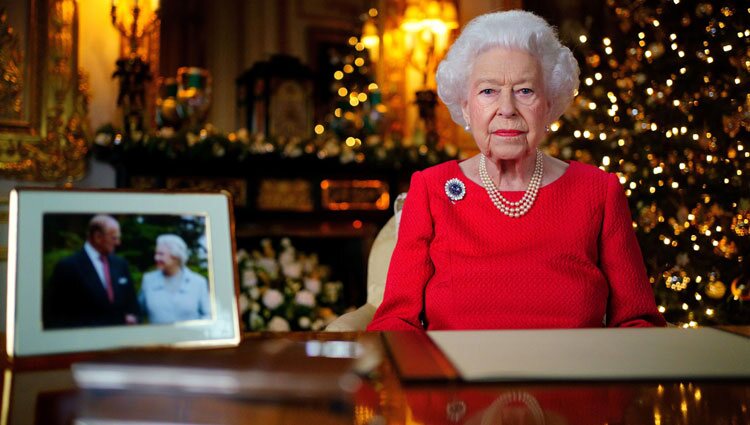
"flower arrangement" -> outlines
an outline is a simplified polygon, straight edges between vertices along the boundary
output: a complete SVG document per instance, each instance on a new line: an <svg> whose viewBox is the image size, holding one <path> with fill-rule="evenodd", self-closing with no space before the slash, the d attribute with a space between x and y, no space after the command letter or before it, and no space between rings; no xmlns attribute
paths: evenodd
<svg viewBox="0 0 750 425"><path fill-rule="evenodd" d="M241 249L237 255L237 259L241 284L240 305L241 317L246 329L250 331L315 331L320 330L346 310L342 297L343 285L341 281L329 281L330 267L319 264L317 254L298 253L288 238L280 240L281 251L278 256L270 239L262 239L261 249L250 252Z"/></svg>
<svg viewBox="0 0 750 425"><path fill-rule="evenodd" d="M397 167L407 164L422 167L436 164L459 156L459 149L454 145L449 143L432 146L387 138L377 134L368 135L363 140L351 138L340 140L334 133L329 132L306 139L298 138L270 137L260 134L252 134L243 128L225 135L209 123L196 132L185 130L176 131L167 126L153 133L136 132L128 138L118 129L108 124L97 130L93 146L94 153L100 160L111 160L124 157L141 158L145 156L172 159L229 159L240 162L256 157L276 156L283 158L337 159L343 164L355 164L368 163L378 165Z"/></svg>

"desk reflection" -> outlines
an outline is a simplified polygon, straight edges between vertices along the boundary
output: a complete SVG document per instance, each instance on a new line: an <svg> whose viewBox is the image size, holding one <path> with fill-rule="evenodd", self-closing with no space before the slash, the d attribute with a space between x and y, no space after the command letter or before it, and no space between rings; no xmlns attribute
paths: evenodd
<svg viewBox="0 0 750 425"><path fill-rule="evenodd" d="M303 391L292 373L293 393L287 398L269 397L267 391L259 392L260 399L241 394L175 393L161 391L105 390L85 390L77 387L69 365L58 365L56 369L43 369L36 365L33 370L21 368L5 370L3 384L3 415L1 425L33 425L192 424L330 424L381 425L392 424L415 425L565 424L576 425L663 425L750 424L750 382L746 380L677 382L671 381L636 382L610 381L580 383L562 382L494 383L471 384L457 381L436 380L419 383L402 382L390 357L378 354L384 349L378 334L305 334L253 335L238 347L225 352L245 358L269 341L273 347L287 345L286 339L297 341L320 341L303 345L310 359L365 358L368 367L356 367L363 382L359 389L342 397L311 398L296 396ZM299 362L264 353L259 359L282 364ZM174 360L183 356L172 350L166 350L158 356ZM214 357L222 352L206 349L205 358ZM334 340L357 341L357 344L327 343ZM298 365L290 365L289 370L305 369Z"/></svg>
<svg viewBox="0 0 750 425"><path fill-rule="evenodd" d="M178 424L189 425L238 425L251 423L275 425L307 423L329 425L345 425L353 423L353 405L339 398L333 399L256 400L245 397L215 394L191 394L159 391L85 390L77 388L69 369L14 372L6 371L3 388L4 410L0 423L10 425L174 425Z"/></svg>
<svg viewBox="0 0 750 425"><path fill-rule="evenodd" d="M506 385L500 386L496 384L476 385L455 384L451 387L438 389L436 385L422 385L403 388L410 413L415 423L453 425L457 424L476 425L504 424L523 425L542 425L661 424L701 425L710 424L750 424L748 402L750 398L750 387L744 383L605 383L566 385L552 383L545 385Z"/></svg>

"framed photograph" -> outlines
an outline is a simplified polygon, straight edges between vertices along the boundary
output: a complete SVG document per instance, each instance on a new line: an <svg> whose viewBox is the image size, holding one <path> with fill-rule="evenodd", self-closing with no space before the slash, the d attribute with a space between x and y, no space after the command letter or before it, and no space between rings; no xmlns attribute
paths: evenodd
<svg viewBox="0 0 750 425"><path fill-rule="evenodd" d="M227 193L88 191L41 189L14 189L10 195L6 343L7 355L17 357L147 346L232 346L240 342L231 196Z"/></svg>

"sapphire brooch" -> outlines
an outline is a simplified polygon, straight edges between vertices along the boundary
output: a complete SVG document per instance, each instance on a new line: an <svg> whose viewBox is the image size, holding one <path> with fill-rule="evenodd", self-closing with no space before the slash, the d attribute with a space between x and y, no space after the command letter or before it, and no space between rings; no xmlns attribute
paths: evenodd
<svg viewBox="0 0 750 425"><path fill-rule="evenodd" d="M466 193L466 189L463 182L457 178L453 178L448 180L445 184L445 192L449 199L454 203L459 200L463 199Z"/></svg>

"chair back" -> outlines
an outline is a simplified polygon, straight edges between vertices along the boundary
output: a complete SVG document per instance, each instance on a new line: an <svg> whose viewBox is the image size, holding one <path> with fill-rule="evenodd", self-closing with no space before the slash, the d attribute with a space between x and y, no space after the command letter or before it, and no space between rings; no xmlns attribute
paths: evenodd
<svg viewBox="0 0 750 425"><path fill-rule="evenodd" d="M401 213L406 196L406 193L400 193L394 201L394 216L390 218L377 235L370 252L368 259L367 284L368 295L367 296L367 302L377 307L381 304L383 298L386 280L391 257L396 244Z"/></svg>

